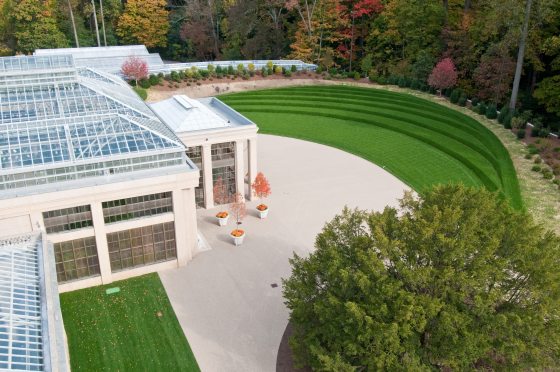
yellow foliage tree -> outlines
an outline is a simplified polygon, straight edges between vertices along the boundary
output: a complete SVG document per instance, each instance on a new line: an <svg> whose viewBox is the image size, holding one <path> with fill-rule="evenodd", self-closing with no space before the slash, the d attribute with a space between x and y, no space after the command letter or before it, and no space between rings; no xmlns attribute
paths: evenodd
<svg viewBox="0 0 560 372"><path fill-rule="evenodd" d="M148 47L165 47L167 44L167 33L169 28L168 17L169 12L165 8L166 4L166 0L128 0L123 13L119 18L116 33L124 43L132 44L137 43L146 45Z"/></svg>

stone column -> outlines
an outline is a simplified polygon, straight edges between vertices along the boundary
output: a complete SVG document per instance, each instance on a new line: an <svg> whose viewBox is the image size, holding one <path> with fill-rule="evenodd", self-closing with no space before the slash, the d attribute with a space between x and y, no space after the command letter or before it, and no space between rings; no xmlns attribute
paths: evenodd
<svg viewBox="0 0 560 372"><path fill-rule="evenodd" d="M112 282L112 274L111 270L107 239L103 214L102 206L101 202L96 202L91 204L91 211L94 228L97 251L100 269L101 279L103 284L107 284Z"/></svg>
<svg viewBox="0 0 560 372"><path fill-rule="evenodd" d="M249 139L248 142L249 151L248 152L248 159L249 165L248 163L249 183L249 200L254 200L255 198L252 191L251 186L255 179L258 171L257 168L257 138L255 137Z"/></svg>
<svg viewBox="0 0 560 372"><path fill-rule="evenodd" d="M203 175L204 186L205 202L205 208L210 209L214 207L213 188L212 164L211 151L211 144L206 144L202 146L202 153Z"/></svg>
<svg viewBox="0 0 560 372"><path fill-rule="evenodd" d="M244 140L237 140L235 143L235 160L236 192L240 193L245 197L245 185L244 162Z"/></svg>
<svg viewBox="0 0 560 372"><path fill-rule="evenodd" d="M192 259L193 253L197 245L196 209L195 204L195 193L193 188L188 189L177 189L172 192L175 230L175 234L177 253L178 266L184 266Z"/></svg>

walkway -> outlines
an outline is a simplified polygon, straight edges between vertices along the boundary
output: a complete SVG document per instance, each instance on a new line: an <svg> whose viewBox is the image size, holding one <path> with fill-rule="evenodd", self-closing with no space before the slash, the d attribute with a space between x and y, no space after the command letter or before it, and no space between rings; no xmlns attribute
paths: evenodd
<svg viewBox="0 0 560 372"><path fill-rule="evenodd" d="M325 223L338 213L345 206L380 210L388 204L396 205L396 200L401 197L407 186L382 169L362 159L336 149L304 141L259 134L259 170L263 171L271 183L273 193L267 202L270 207L269 219L259 220L254 209L256 202L248 203L249 213L242 226L248 232L243 246L234 247L228 234L235 226L231 218L227 227L218 227L214 217L217 210L200 210L198 220L199 230L203 233L212 249L199 254L185 267L160 273L165 288L202 371L223 371L266 372L275 370L278 349L289 315L282 298L281 279L289 276L290 268L288 260L293 254L306 255L312 250L315 237Z"/></svg>

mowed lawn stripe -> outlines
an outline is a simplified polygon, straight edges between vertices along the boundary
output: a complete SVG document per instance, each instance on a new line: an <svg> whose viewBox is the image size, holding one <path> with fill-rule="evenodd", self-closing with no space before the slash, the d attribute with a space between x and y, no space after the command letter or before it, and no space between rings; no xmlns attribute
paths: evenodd
<svg viewBox="0 0 560 372"><path fill-rule="evenodd" d="M393 131L349 120L331 119L318 122L307 115L299 114L282 114L283 121L277 121L270 113L256 112L248 112L246 116L267 128L264 133L301 139L315 142L334 147L361 157L382 167L393 174L399 174L399 178L404 182L417 190L422 190L436 183L459 182L472 186L480 186L480 181L470 169L460 162L443 152L425 145L420 141ZM344 130L346 134L343 138L337 134L339 130ZM395 141L403 145L400 147L394 146ZM442 163L446 164L445 168L441 167ZM316 135L321 132L320 138Z"/></svg>
<svg viewBox="0 0 560 372"><path fill-rule="evenodd" d="M474 177L476 185L482 185L492 190L499 189L509 198L515 207L522 207L517 177L508 153L497 137L474 119L456 111L410 95L366 88L339 86L312 86L310 87L293 87L228 94L219 97L225 102L250 117L258 114L261 121L254 121L260 126L262 133L270 133L273 127L276 134L302 138L298 131L288 130L289 126L277 127L278 122L298 115L304 115L307 121L311 120L322 126L330 120L338 120L344 122L352 121L397 132L424 142L425 148L421 151L426 152L427 148L431 148L430 155L422 157L425 162L435 166L433 152L444 152L447 156L439 157L439 161L452 158L470 170L466 173L458 172L463 175L448 173L447 181L470 183ZM420 192L426 181L416 182L410 176L411 172L410 167L399 160L409 152L403 150L403 141L390 144L401 150L394 154L398 159L380 159L372 154L376 150L358 149L356 144L349 143L344 145L338 143L337 147L356 154L361 153L364 158L377 163L382 160L392 173ZM319 131L315 125L315 132L304 139L324 143L326 134L323 127ZM330 127L342 140L347 134L342 128ZM379 139L373 140L360 146L379 147ZM266 121L262 113L267 113L275 119ZM440 177L434 177L434 183L442 183ZM445 160L438 167L448 168ZM301 127L304 123L298 121L297 126ZM421 167L415 159L412 163Z"/></svg>

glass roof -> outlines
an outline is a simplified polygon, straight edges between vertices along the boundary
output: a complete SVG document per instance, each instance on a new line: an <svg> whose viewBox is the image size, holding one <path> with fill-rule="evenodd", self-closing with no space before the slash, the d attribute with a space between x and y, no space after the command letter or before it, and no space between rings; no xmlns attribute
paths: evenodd
<svg viewBox="0 0 560 372"><path fill-rule="evenodd" d="M27 187L29 183L2 184L8 179L18 179L5 176L27 171L19 178L31 176L36 179L40 170L55 167L63 167L60 173L73 172L71 165L112 160L122 160L123 156L133 159L138 156L140 162L145 163L146 155L153 155L175 153L175 163L167 155L159 166L176 166L181 163L188 169L184 146L172 130L160 121L150 109L127 84L118 78L92 69L80 69L73 67L71 56L15 57L0 58L0 141L0 189ZM99 166L95 166L96 172L82 173L82 177L92 177L101 174ZM75 179L75 177L57 177L47 182ZM134 167L128 167L129 171L134 171Z"/></svg>
<svg viewBox="0 0 560 372"><path fill-rule="evenodd" d="M26 235L19 237L0 240L0 370L16 370L39 371L44 370L44 349L43 345L41 307L42 303L41 292L40 259L38 253L38 248L41 242L37 235Z"/></svg>

